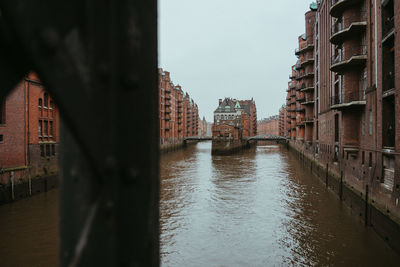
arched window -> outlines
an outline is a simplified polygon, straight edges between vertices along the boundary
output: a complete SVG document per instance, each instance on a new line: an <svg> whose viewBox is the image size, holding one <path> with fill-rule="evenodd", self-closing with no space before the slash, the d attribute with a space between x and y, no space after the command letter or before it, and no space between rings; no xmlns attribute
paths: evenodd
<svg viewBox="0 0 400 267"><path fill-rule="evenodd" d="M52 109L54 108L54 104L53 100L50 100L49 108Z"/></svg>
<svg viewBox="0 0 400 267"><path fill-rule="evenodd" d="M41 107L42 107L42 100L40 97L38 101L38 106Z"/></svg>
<svg viewBox="0 0 400 267"><path fill-rule="evenodd" d="M44 107L48 107L48 94L46 93L44 93Z"/></svg>

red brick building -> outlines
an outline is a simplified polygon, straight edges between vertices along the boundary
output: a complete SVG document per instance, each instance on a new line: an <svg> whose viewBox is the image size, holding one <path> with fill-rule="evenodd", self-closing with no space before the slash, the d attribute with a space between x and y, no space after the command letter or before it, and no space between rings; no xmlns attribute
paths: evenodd
<svg viewBox="0 0 400 267"><path fill-rule="evenodd" d="M57 160L58 156L59 130L59 117L58 110L53 100L43 87L39 79L34 73L30 73L24 80L19 83L16 87L5 99L0 106L0 185L4 186L10 184L12 179L16 183L21 183L28 179L28 177L33 178L54 174L58 172Z"/></svg>
<svg viewBox="0 0 400 267"><path fill-rule="evenodd" d="M317 160L338 176L343 175L346 183L358 193L365 193L368 185L370 197L377 207L383 208L391 216L400 217L400 66L400 22L400 1L392 0L355 1L341 0L325 0L311 4L311 10L305 14L305 34L299 37L299 46L294 53L299 57L296 65L292 67L286 102L288 133L291 139L290 143L308 156Z"/></svg>
<svg viewBox="0 0 400 267"><path fill-rule="evenodd" d="M159 100L160 136L160 141L161 145L175 144L181 142L184 137L194 136L198 135L199 122L198 107L196 103L191 99L188 93L184 93L180 85L174 85L171 79L169 72L159 69Z"/></svg>
<svg viewBox="0 0 400 267"><path fill-rule="evenodd" d="M228 98L223 99L225 100L219 99L219 104L217 108L214 112L214 122L213 126L212 131L213 138L222 138L227 139L240 140L248 137L257 135L257 116L255 103L253 99L249 100L239 100Z"/></svg>
<svg viewBox="0 0 400 267"><path fill-rule="evenodd" d="M285 105L279 111L279 134L277 134L281 137L286 137L288 136L287 119L288 116Z"/></svg>
<svg viewBox="0 0 400 267"><path fill-rule="evenodd" d="M258 121L258 129L257 127L258 132L257 135L270 135L279 136L279 115L275 115L277 116L272 116L268 118Z"/></svg>

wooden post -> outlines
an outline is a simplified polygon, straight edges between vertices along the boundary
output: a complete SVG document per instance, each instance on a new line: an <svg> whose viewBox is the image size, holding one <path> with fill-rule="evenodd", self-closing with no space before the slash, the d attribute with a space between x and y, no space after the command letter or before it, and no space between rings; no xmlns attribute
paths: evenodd
<svg viewBox="0 0 400 267"><path fill-rule="evenodd" d="M339 194L340 200L342 200L343 192L343 171L341 172L340 181Z"/></svg>
<svg viewBox="0 0 400 267"><path fill-rule="evenodd" d="M15 197L14 188L15 183L14 182L14 171L11 171L10 173L11 189L11 197L14 202Z"/></svg>
<svg viewBox="0 0 400 267"><path fill-rule="evenodd" d="M328 162L326 165L326 177L325 177L326 179L325 184L326 182L326 187L328 187L328 174L329 176L328 167Z"/></svg>
<svg viewBox="0 0 400 267"><path fill-rule="evenodd" d="M365 200L365 226L368 226L368 219L369 205L368 201L369 193L369 189L368 185L366 185Z"/></svg>

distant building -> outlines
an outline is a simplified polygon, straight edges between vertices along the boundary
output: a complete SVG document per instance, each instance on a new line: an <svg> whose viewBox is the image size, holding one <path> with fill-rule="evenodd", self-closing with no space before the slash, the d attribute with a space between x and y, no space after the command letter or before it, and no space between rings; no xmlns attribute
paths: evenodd
<svg viewBox="0 0 400 267"><path fill-rule="evenodd" d="M244 138L251 136L255 136L257 133L257 122L255 102L252 100L246 100L242 101L234 99L228 98L223 99L225 100L220 99L219 104L217 108L214 112L214 121L212 134L213 138L218 138L238 140Z"/></svg>
<svg viewBox="0 0 400 267"><path fill-rule="evenodd" d="M258 135L271 135L278 136L279 134L279 115L275 115L265 119L258 121Z"/></svg>
<svg viewBox="0 0 400 267"><path fill-rule="evenodd" d="M279 136L283 137L287 137L288 135L287 121L288 117L287 113L286 108L284 105L279 111Z"/></svg>
<svg viewBox="0 0 400 267"><path fill-rule="evenodd" d="M184 137L195 136L199 135L199 123L198 106L190 97L188 93L184 93L180 85L174 85L171 79L169 72L159 68L159 112L160 134L160 142L161 146L165 144L175 144L181 142Z"/></svg>

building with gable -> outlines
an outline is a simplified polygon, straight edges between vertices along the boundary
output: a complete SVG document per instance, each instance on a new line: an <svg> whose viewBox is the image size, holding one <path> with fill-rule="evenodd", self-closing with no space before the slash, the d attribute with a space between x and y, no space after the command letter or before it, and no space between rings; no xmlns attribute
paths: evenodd
<svg viewBox="0 0 400 267"><path fill-rule="evenodd" d="M254 136L257 134L257 119L255 103L253 100L238 100L230 98L226 98L223 100L219 98L219 104L217 108L214 112L214 124L212 128L212 133L213 139L240 140L247 137Z"/></svg>

